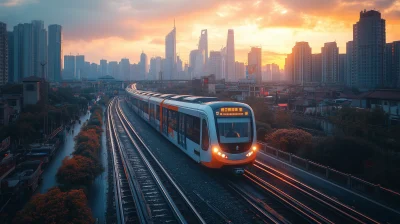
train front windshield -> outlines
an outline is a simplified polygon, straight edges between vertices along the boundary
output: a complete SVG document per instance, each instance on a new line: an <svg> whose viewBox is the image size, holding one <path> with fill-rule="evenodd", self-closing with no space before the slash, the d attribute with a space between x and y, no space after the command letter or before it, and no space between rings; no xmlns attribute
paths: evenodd
<svg viewBox="0 0 400 224"><path fill-rule="evenodd" d="M219 136L220 143L247 143L251 141L251 122L250 118L246 117L248 118L218 118L217 121L218 126Z"/></svg>

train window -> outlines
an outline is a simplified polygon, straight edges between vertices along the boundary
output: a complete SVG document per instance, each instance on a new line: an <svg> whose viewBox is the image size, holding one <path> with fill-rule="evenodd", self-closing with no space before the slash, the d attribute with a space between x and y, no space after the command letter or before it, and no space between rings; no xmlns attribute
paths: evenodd
<svg viewBox="0 0 400 224"><path fill-rule="evenodd" d="M186 141L185 132L185 114L181 113L180 112L178 117L179 122L178 129L179 134L178 137L178 143L185 148L186 148L185 139Z"/></svg>
<svg viewBox="0 0 400 224"><path fill-rule="evenodd" d="M186 115L186 130L187 138L188 138L197 144L200 144L200 118L189 115Z"/></svg>
<svg viewBox="0 0 400 224"><path fill-rule="evenodd" d="M202 122L202 150L207 151L209 147L209 139L208 126L206 120L203 119Z"/></svg>
<svg viewBox="0 0 400 224"><path fill-rule="evenodd" d="M177 112L172 110L168 110L168 127L176 131L177 131Z"/></svg>
<svg viewBox="0 0 400 224"><path fill-rule="evenodd" d="M160 107L158 104L156 107L156 119L159 120L160 120Z"/></svg>

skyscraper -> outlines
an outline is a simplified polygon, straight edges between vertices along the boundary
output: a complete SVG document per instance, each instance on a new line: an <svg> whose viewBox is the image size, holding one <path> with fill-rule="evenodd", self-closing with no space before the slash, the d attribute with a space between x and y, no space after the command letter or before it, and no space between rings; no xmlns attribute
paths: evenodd
<svg viewBox="0 0 400 224"><path fill-rule="evenodd" d="M150 69L149 73L151 77L151 79L155 80L159 80L160 79L159 74L161 70L162 64L162 58L160 57L152 57L150 61Z"/></svg>
<svg viewBox="0 0 400 224"><path fill-rule="evenodd" d="M178 55L177 57L177 71L178 73L182 71L183 71L183 63L180 57Z"/></svg>
<svg viewBox="0 0 400 224"><path fill-rule="evenodd" d="M174 23L174 27L172 31L165 37L165 62L163 74L163 80L172 80L176 72L176 32L175 21Z"/></svg>
<svg viewBox="0 0 400 224"><path fill-rule="evenodd" d="M14 82L14 37L13 32L7 32L8 38L8 82Z"/></svg>
<svg viewBox="0 0 400 224"><path fill-rule="evenodd" d="M131 77L131 67L129 59L125 58L124 58L120 60L119 67L121 76L121 80L132 80Z"/></svg>
<svg viewBox="0 0 400 224"><path fill-rule="evenodd" d="M311 82L312 80L312 58L311 49L308 43L309 42L296 42L296 44L293 48L292 51L292 55L287 59L293 60L289 62L291 67L291 69L290 67L291 73L287 75L292 76L293 83L296 84L304 85L304 83Z"/></svg>
<svg viewBox="0 0 400 224"><path fill-rule="evenodd" d="M355 50L354 46L353 41L350 41L346 43L346 54L345 73L344 82L346 86L351 87L355 86L357 82L357 75L355 69Z"/></svg>
<svg viewBox="0 0 400 224"><path fill-rule="evenodd" d="M108 74L115 78L115 79L119 79L124 80L122 74L122 72L120 72L119 65L117 61L112 61L108 62Z"/></svg>
<svg viewBox="0 0 400 224"><path fill-rule="evenodd" d="M235 64L235 76L237 80L243 79L247 78L245 76L245 64L242 62L240 62L236 61Z"/></svg>
<svg viewBox="0 0 400 224"><path fill-rule="evenodd" d="M322 82L325 83L338 83L339 81L339 50L336 42L331 42L323 44L325 46L321 48L322 60Z"/></svg>
<svg viewBox="0 0 400 224"><path fill-rule="evenodd" d="M234 31L233 29L229 29L228 32L226 50L226 59L225 63L226 63L225 67L226 67L225 71L226 73L226 77L225 77L227 81L236 81L235 72L235 48L234 35ZM261 67L259 68L260 72L260 79L261 77Z"/></svg>
<svg viewBox="0 0 400 224"><path fill-rule="evenodd" d="M279 65L278 65L274 63L272 63L271 66L271 81L276 82L280 81L280 72Z"/></svg>
<svg viewBox="0 0 400 224"><path fill-rule="evenodd" d="M33 75L33 53L32 24L28 23L23 24L19 24L16 26L14 26L14 57L14 82L20 82L24 78Z"/></svg>
<svg viewBox="0 0 400 224"><path fill-rule="evenodd" d="M147 55L143 52L142 51L140 58L139 67L140 65L140 80L147 80L148 68L148 59Z"/></svg>
<svg viewBox="0 0 400 224"><path fill-rule="evenodd" d="M100 62L100 71L99 71L101 76L104 76L108 74L107 71L108 71L108 67L107 60L103 59L101 59Z"/></svg>
<svg viewBox="0 0 400 224"><path fill-rule="evenodd" d="M255 80L256 80L257 83L262 83L262 63L261 65L262 59L262 52L261 48L257 47L252 47L250 52L248 54L248 62L249 74L253 75L250 77Z"/></svg>
<svg viewBox="0 0 400 224"><path fill-rule="evenodd" d="M198 47L198 50L202 51L202 53L204 57L204 65L203 67L206 72L208 63L209 58L208 43L208 33L206 29L201 31L201 34Z"/></svg>
<svg viewBox="0 0 400 224"><path fill-rule="evenodd" d="M85 74L85 56L83 55L78 55L74 58L76 59L76 64L75 79L81 80L79 79L85 79L87 78L87 74Z"/></svg>
<svg viewBox="0 0 400 224"><path fill-rule="evenodd" d="M51 82L59 82L62 80L61 73L62 63L63 65L62 56L62 44L63 38L62 31L62 27L59 25L53 24L55 25L49 25L48 30L48 80Z"/></svg>
<svg viewBox="0 0 400 224"><path fill-rule="evenodd" d="M217 81L222 79L222 67L221 52L219 51L211 51L210 54L208 62L208 75L213 74L215 75Z"/></svg>
<svg viewBox="0 0 400 224"><path fill-rule="evenodd" d="M357 23L353 25L353 39L355 51L355 69L357 76L357 87L364 89L371 89L383 86L386 66L385 59L385 47L386 41L385 20L381 18L381 13L374 10L367 11L365 10L360 12L360 19Z"/></svg>
<svg viewBox="0 0 400 224"><path fill-rule="evenodd" d="M204 61L205 57L203 56L203 52L197 49L196 50L192 50L190 53L189 60L190 72L191 78L199 78L204 75L205 75L204 68Z"/></svg>
<svg viewBox="0 0 400 224"><path fill-rule="evenodd" d="M0 85L3 85L7 83L8 81L8 38L7 27L5 23L0 22Z"/></svg>
<svg viewBox="0 0 400 224"><path fill-rule="evenodd" d="M64 67L62 75L64 81L65 80L75 80L76 78L76 57L72 55L65 55L64 58Z"/></svg>
<svg viewBox="0 0 400 224"><path fill-rule="evenodd" d="M341 84L344 84L344 79L346 72L346 54L339 54L339 70L338 75L339 73L339 78L338 82Z"/></svg>
<svg viewBox="0 0 400 224"><path fill-rule="evenodd" d="M322 62L322 55L321 53L319 54L312 54L312 82L322 83L322 68L323 67Z"/></svg>
<svg viewBox="0 0 400 224"><path fill-rule="evenodd" d="M99 68L98 64L94 63L91 63L90 68L90 79L97 79L99 76Z"/></svg>
<svg viewBox="0 0 400 224"><path fill-rule="evenodd" d="M32 36L33 40L33 75L40 77L46 78L47 76L47 56L48 52L47 45L47 32L45 28L44 27L44 22L40 20L33 20L32 23L32 28L33 32Z"/></svg>
<svg viewBox="0 0 400 224"><path fill-rule="evenodd" d="M386 72L385 87L394 88L400 88L400 41L394 41L396 42L388 43L386 45Z"/></svg>

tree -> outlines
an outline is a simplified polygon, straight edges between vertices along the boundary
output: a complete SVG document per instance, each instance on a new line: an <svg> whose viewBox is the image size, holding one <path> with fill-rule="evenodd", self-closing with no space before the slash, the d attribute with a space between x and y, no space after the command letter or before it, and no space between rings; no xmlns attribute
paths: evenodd
<svg viewBox="0 0 400 224"><path fill-rule="evenodd" d="M372 144L364 140L358 138L350 137L340 137L336 136L334 137L328 137L318 143L312 151L308 151L307 157L315 161L341 171L346 172L353 174L362 174L364 170L365 164L368 160L372 160L375 154L378 158L376 147Z"/></svg>
<svg viewBox="0 0 400 224"><path fill-rule="evenodd" d="M102 172L101 164L94 160L93 159L78 155L72 157L74 158L68 158L68 157L64 159L62 164L57 173L57 178L58 182L67 186L75 186L86 185L90 184L94 180L96 176Z"/></svg>
<svg viewBox="0 0 400 224"><path fill-rule="evenodd" d="M87 199L83 191L84 190L72 190L67 192L63 192L58 188L53 188L44 194L38 194L32 197L32 198L25 206L23 210L19 211L14 220L15 224L23 224L27 223L40 224L51 224L55 223L64 224L87 224L94 223L90 209L87 205Z"/></svg>
<svg viewBox="0 0 400 224"><path fill-rule="evenodd" d="M307 132L304 131L299 129L280 129L270 134L265 140L273 146L287 152L297 154L302 150L305 150L311 148L312 144L312 135Z"/></svg>

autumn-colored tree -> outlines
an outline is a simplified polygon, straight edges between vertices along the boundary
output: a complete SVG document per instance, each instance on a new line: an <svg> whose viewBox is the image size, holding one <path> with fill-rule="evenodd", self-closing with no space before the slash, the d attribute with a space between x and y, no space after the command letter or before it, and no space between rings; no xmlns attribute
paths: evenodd
<svg viewBox="0 0 400 224"><path fill-rule="evenodd" d="M100 164L96 161L90 158L85 157L83 156L77 155L72 158L65 158L62 164L57 173L57 178L58 182L67 186L73 186L88 185L94 180L96 176L102 172L102 168Z"/></svg>
<svg viewBox="0 0 400 224"><path fill-rule="evenodd" d="M25 206L23 210L19 211L14 220L14 223L19 224L31 223L34 224L52 224L56 223L61 224L89 224L94 223L90 209L87 205L87 199L83 191L84 190L72 190L67 192L63 192L58 188L53 188L44 194L38 194L32 197L32 198Z"/></svg>
<svg viewBox="0 0 400 224"><path fill-rule="evenodd" d="M312 135L309 133L299 129L280 129L267 136L266 141L275 147L285 151L288 152L296 154L300 152L302 150L309 148L311 148L312 140Z"/></svg>

